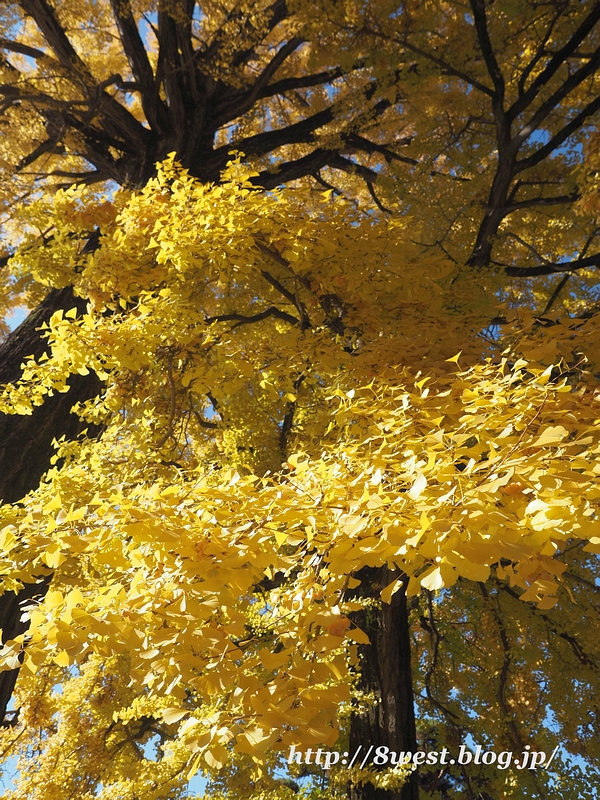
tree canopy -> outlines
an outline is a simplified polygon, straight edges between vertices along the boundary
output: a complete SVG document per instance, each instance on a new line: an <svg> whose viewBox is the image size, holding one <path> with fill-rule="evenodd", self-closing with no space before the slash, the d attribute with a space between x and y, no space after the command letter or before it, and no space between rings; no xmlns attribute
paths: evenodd
<svg viewBox="0 0 600 800"><path fill-rule="evenodd" d="M598 307L600 2L403 2L230 3L23 0L0 9L2 269L5 341L0 345L0 575L2 751L20 774L4 798L184 798L191 774L205 773L211 798L405 800L445 798L593 798L598 754L598 591L600 439L596 317ZM558 751L551 770L517 770L475 763L404 769L285 767L290 747L351 751L359 744L437 751L479 744L494 751ZM10 314L24 306L31 314L10 333Z"/></svg>

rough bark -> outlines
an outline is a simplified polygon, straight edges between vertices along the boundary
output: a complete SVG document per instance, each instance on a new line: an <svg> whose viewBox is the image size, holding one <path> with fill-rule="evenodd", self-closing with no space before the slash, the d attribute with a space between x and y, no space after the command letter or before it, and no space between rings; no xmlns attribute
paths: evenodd
<svg viewBox="0 0 600 800"><path fill-rule="evenodd" d="M413 754L417 748L412 677L408 611L405 593L402 589L393 595L391 604L383 603L376 609L368 608L355 614L354 621L369 637L372 644L359 646L361 673L359 687L360 691L372 696L364 713L354 713L351 720L349 753L351 758L361 746L358 762L365 756L372 744L371 760L378 746L386 746L397 754L409 751ZM349 800L419 800L418 773L413 772L408 782L399 790L376 789L372 784L349 787ZM386 569L365 568L356 575L362 582L356 593L363 597L378 597L380 590L399 576Z"/></svg>
<svg viewBox="0 0 600 800"><path fill-rule="evenodd" d="M21 621L21 610L23 605L34 599L42 599L47 591L52 576L46 576L37 583L25 585L19 593L9 592L0 597L0 629L3 633L3 642L14 638L27 630L28 623ZM7 713L8 708L20 669L14 669L0 673L0 727L8 727L16 721L18 711L10 718Z"/></svg>
<svg viewBox="0 0 600 800"><path fill-rule="evenodd" d="M51 456L55 453L52 441L61 437L75 438L85 426L70 410L75 403L93 397L100 390L100 382L94 374L86 376L75 375L69 380L70 390L50 397L29 416L21 416L0 414L0 500L5 503L17 502L29 492L37 487L42 476L49 468ZM73 295L72 288L51 291L45 299L5 341L0 347L0 385L16 381L21 373L21 365L28 355L40 356L49 348L37 329L59 309L67 310L76 307L81 314L86 303ZM41 577L39 583L26 585L18 594L10 592L0 596L0 625L3 643L26 631L28 625L20 620L22 605L35 597L44 597L52 576ZM6 711L18 674L18 669L0 673L0 724L6 724Z"/></svg>
<svg viewBox="0 0 600 800"><path fill-rule="evenodd" d="M92 183L110 179L122 185L141 187L155 174L155 164L173 151L192 175L205 182L218 180L234 149L249 156L265 156L293 144L316 145L307 155L270 166L256 178L256 185L268 188L314 173L325 165L351 173L366 171L371 181L377 180L378 173L341 154L379 152L383 146L349 133L338 150L318 148L317 131L335 119L337 113L335 103L294 123L250 136L240 135L217 148L218 133L266 99L296 95L298 90L329 85L344 75L351 75L365 67L362 59L344 69L339 66L313 74L304 74L277 79L279 70L305 41L300 37L292 37L273 56L248 86L213 78L210 70L223 59L223 50L230 46L231 26L239 29L242 44L237 52L226 56L233 71L245 65L268 35L290 15L285 0L274 0L269 9L268 20L257 26L253 15L234 9L212 39L199 49L192 30L193 2L182 3L176 20L164 6L159 12L156 23L159 52L156 68L152 67L130 0L111 0L115 22L134 80L125 80L117 73L98 83L74 47L55 7L49 0L20 0L21 9L34 21L77 98L61 99L40 89L34 94L22 89L18 69L10 64L12 83L0 85L0 94L6 104L26 104L42 117L49 137L20 161L18 171L28 167L50 151L59 152L66 134L74 131L77 153L94 167L79 174L57 171L70 182ZM370 104L381 88L378 79L365 83L363 98L365 105L363 118L355 120L352 128L366 129L392 104L389 99ZM127 94L138 93L148 125L142 124L112 92L113 87ZM41 61L45 52L21 42L1 39L0 47ZM393 139L385 145L386 157L417 163L398 154L395 149L411 143L405 138Z"/></svg>

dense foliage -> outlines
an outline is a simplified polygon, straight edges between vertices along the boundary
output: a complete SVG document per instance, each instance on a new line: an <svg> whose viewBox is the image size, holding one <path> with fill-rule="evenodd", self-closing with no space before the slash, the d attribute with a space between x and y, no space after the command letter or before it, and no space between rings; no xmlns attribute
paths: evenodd
<svg viewBox="0 0 600 800"><path fill-rule="evenodd" d="M600 4L515 2L246 4L21 0L1 7L2 100L3 312L26 306L33 313L0 347L1 470L0 555L4 710L19 675L0 740L7 765L17 760L19 777L5 800L177 798L186 796L188 777L202 770L214 798L349 797L353 800L436 798L593 798L598 750L597 554L600 550L600 412L597 378L598 97ZM396 723L382 685L366 684L371 662L389 669L375 631L390 609L409 622L411 658L402 675L416 701L416 742L406 722L403 742L431 751L474 743L499 751L560 750L550 771L502 770L482 764L424 767L410 779L403 770L282 770L290 746L350 750L369 708L383 708L374 730L389 743Z"/></svg>

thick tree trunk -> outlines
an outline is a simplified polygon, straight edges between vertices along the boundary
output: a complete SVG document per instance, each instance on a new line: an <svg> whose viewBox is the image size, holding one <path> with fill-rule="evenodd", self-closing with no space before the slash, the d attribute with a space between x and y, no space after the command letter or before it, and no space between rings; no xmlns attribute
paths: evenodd
<svg viewBox="0 0 600 800"><path fill-rule="evenodd" d="M3 641L11 640L28 629L28 624L20 620L23 605L34 599L43 599L48 589L52 576L50 575L41 579L39 583L26 585L19 593L9 592L0 597L0 625ZM7 716L7 708L10 702L20 669L14 669L0 673L0 708L1 712L0 727L7 727L14 723L16 716L11 719Z"/></svg>
<svg viewBox="0 0 600 800"><path fill-rule="evenodd" d="M49 398L29 416L8 415L0 414L0 502L14 503L38 486L40 479L49 467L51 457L55 451L51 442L62 437L75 438L85 426L70 410L75 403L92 397L100 390L100 382L95 375L74 376L69 380L70 390L66 393L59 393ZM21 374L21 365L28 355L40 356L49 348L37 329L59 309L68 310L76 306L80 314L85 308L85 301L75 297L70 287L60 290L52 290L44 300L6 340L0 347L0 385L18 380ZM44 597L51 579L48 575L36 584L27 585L17 596L12 591L0 596L0 625L3 643L26 631L27 625L20 620L22 605L35 597ZM6 711L18 674L18 669L0 673L0 724L4 724Z"/></svg>
<svg viewBox="0 0 600 800"><path fill-rule="evenodd" d="M351 717L349 758L360 752L354 764L359 764L373 746L366 766L372 766L377 747L388 747L388 753L414 753L417 748L412 678L408 612L404 588L393 595L391 604L382 603L380 608L368 608L353 615L354 621L369 637L372 644L359 646L361 676L359 686L361 691L373 697L364 713L356 713ZM414 771L407 783L399 790L376 789L372 784L349 786L349 800L418 800L419 792L417 775ZM380 590L399 576L386 569L365 568L356 575L362 582L356 593L362 597L378 597ZM380 769L391 768L389 762Z"/></svg>

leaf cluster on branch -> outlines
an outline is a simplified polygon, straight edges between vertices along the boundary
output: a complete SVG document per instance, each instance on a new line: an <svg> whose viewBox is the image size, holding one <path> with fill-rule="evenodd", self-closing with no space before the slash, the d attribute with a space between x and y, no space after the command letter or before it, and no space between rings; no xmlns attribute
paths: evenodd
<svg viewBox="0 0 600 800"><path fill-rule="evenodd" d="M20 0L0 8L0 203L5 250L0 275L6 316L25 304L33 313L0 344L0 594L2 749L19 762L20 783L5 796L100 798L183 798L189 775L204 770L215 798L343 797L372 800L376 784L388 800L498 796L592 798L575 769L569 789L551 772L510 773L473 762L402 776L381 771L348 779L292 767L280 778L288 747L352 750L361 731L405 749L455 749L472 740L494 750L552 750L560 739L593 770L597 752L597 557L599 551L598 304L600 3L471 0L468 4L337 0L200 4L186 0ZM397 641L404 663L385 649ZM17 677L14 713L6 711Z"/></svg>

